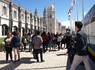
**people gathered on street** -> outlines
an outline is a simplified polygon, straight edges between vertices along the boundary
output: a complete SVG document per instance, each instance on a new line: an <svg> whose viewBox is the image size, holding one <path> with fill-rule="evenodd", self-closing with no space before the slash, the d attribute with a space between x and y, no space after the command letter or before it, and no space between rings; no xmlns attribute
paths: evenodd
<svg viewBox="0 0 95 70"><path fill-rule="evenodd" d="M35 33L34 34L29 32L30 33L23 34L23 35L24 36L20 37L21 35L17 34L19 33L15 31L11 33L12 32L8 32L7 37L5 37L4 41L5 43L4 48L5 46L6 58L7 63L9 59L8 58L9 54L10 56L10 60L14 62L13 63L19 62L21 58L20 53L21 47L24 51L22 52L26 52L27 50L33 54L33 58L36 59L37 62L44 62L45 61L44 59L44 55L42 55L46 53L44 52L50 51L48 52L55 51L60 51L62 48L62 50L67 49L68 58L69 58L71 65L71 66L70 70L75 70L77 66L78 65L82 62L84 63L86 70L91 70L89 61L89 57L86 48L87 50L87 37L85 33L81 30L82 26L82 23L80 21L76 21L75 24L75 26L76 34L72 35L74 34L69 34L71 33L67 31L67 32L63 34L59 33L55 34L47 32L49 33L46 33L45 31L41 33L39 32L41 31L35 31ZM40 61L39 60L39 53L40 55ZM12 53L13 50L13 55ZM14 60L13 58L14 56ZM32 58L32 55L31 56Z"/></svg>

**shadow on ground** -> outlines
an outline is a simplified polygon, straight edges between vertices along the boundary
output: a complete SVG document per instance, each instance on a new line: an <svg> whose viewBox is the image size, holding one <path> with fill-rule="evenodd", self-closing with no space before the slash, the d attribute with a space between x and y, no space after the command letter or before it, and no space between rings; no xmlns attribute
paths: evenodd
<svg viewBox="0 0 95 70"><path fill-rule="evenodd" d="M62 68L67 66L57 66L55 67L49 67L37 68L32 68L33 70L37 70L48 69L56 69L54 68L58 69L56 68Z"/></svg>
<svg viewBox="0 0 95 70"><path fill-rule="evenodd" d="M7 65L1 68L0 69L1 70L14 70L16 68L21 64L26 64L35 63L37 61L29 61L34 58L24 57L23 58L22 57L20 61L15 63L11 62ZM2 60L1 62L0 60L0 64L6 64L6 61Z"/></svg>
<svg viewBox="0 0 95 70"><path fill-rule="evenodd" d="M67 55L65 53L63 54L57 54L55 55L60 56Z"/></svg>

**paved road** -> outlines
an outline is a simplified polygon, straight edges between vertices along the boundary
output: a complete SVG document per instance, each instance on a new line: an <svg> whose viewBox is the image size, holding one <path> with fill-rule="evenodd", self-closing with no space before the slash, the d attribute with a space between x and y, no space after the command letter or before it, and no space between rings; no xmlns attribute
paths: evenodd
<svg viewBox="0 0 95 70"><path fill-rule="evenodd" d="M18 62L14 64L13 62L8 62L8 64L5 60L5 53L4 52L0 52L0 70L69 70L70 66L68 58L66 54L65 55L66 51L67 50L62 50L58 51L53 51L44 53L44 56L43 54L45 62L39 62L39 63L35 61L37 60L33 59L33 57L31 53L29 52L23 52L19 53L21 54L21 58L20 62ZM81 69L85 70L83 66L79 67L78 66L77 70L81 70L79 69L83 70Z"/></svg>
<svg viewBox="0 0 95 70"><path fill-rule="evenodd" d="M5 53L4 52L0 52L0 67L1 69L0 70L15 70L13 69L18 70L66 70L67 56L68 55L64 55L66 52L66 50L62 50L58 51L53 51L44 53L44 56L43 54L45 62L41 62L37 63L35 59L33 59L33 57L31 53L29 52L23 52L19 53L21 54L21 61L16 63L15 64L11 62L7 63L6 64L5 57Z"/></svg>

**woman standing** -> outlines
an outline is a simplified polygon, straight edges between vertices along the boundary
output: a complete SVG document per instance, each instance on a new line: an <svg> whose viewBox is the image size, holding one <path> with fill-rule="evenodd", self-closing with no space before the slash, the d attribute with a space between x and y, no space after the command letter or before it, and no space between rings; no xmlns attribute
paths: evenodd
<svg viewBox="0 0 95 70"><path fill-rule="evenodd" d="M12 61L12 50L11 43L12 35L10 31L7 35L7 36L4 40L5 44L4 48L5 46L6 56L6 61L8 61L8 56L10 53L10 58Z"/></svg>
<svg viewBox="0 0 95 70"><path fill-rule="evenodd" d="M13 33L13 37L11 41L11 44L13 48L14 56L14 64L15 62L20 60L20 54L19 49L21 45L20 42L20 38L17 32L13 32L12 35ZM18 59L17 61L17 57L18 55Z"/></svg>

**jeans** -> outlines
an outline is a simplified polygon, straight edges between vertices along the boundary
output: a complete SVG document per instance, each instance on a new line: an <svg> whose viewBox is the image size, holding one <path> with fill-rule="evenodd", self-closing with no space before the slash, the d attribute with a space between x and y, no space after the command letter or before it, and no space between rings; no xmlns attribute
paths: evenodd
<svg viewBox="0 0 95 70"><path fill-rule="evenodd" d="M12 47L5 47L6 53L6 60L8 60L8 56L10 53L10 58L12 61Z"/></svg>
<svg viewBox="0 0 95 70"><path fill-rule="evenodd" d="M34 51L37 61L39 61L38 53L39 54L40 52L40 58L42 62L43 60L43 56L42 49L34 49Z"/></svg>
<svg viewBox="0 0 95 70"><path fill-rule="evenodd" d="M85 65L85 69L88 70L92 70L90 65L89 56L87 55L83 56L75 55L74 58L73 62L71 66L70 70L75 70L78 65L83 61L84 65Z"/></svg>

